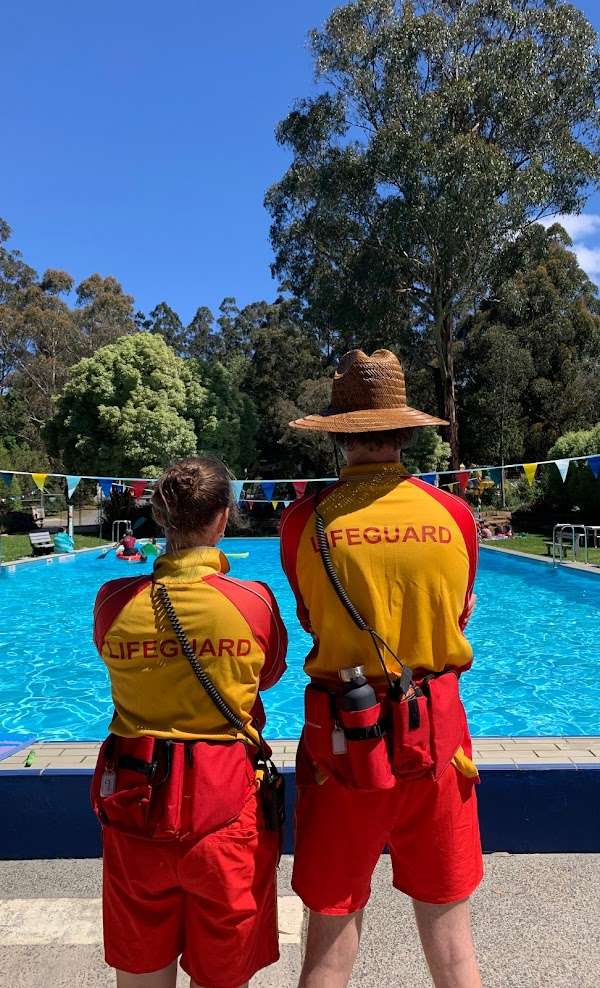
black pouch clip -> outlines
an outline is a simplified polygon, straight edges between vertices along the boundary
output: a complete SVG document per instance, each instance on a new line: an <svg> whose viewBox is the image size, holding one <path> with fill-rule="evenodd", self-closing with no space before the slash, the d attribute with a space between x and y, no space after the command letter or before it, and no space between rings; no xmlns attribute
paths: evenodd
<svg viewBox="0 0 600 988"><path fill-rule="evenodd" d="M266 760L260 766L263 771L263 776L260 789L265 826L268 831L281 831L285 821L285 781L283 776L278 770L271 760Z"/></svg>

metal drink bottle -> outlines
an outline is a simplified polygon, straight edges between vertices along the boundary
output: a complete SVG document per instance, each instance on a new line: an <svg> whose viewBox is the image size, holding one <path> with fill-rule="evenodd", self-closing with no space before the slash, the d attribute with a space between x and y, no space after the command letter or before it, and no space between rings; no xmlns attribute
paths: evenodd
<svg viewBox="0 0 600 988"><path fill-rule="evenodd" d="M345 711L355 711L366 710L377 705L377 699L375 691L366 678L363 665L339 669L339 677L344 685L339 696L339 704L341 709Z"/></svg>
<svg viewBox="0 0 600 988"><path fill-rule="evenodd" d="M354 788L369 790L392 788L396 784L391 768L382 726L380 722L381 708L374 689L365 677L363 665L341 669L339 673L343 685L338 697L339 716L346 740L351 783Z"/></svg>

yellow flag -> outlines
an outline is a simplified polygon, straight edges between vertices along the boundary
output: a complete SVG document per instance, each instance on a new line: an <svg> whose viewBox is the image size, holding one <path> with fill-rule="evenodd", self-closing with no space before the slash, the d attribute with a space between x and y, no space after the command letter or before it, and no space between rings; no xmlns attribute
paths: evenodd
<svg viewBox="0 0 600 988"><path fill-rule="evenodd" d="M273 509L276 510L278 506L279 502L280 501L274 500L272 502Z"/></svg>
<svg viewBox="0 0 600 988"><path fill-rule="evenodd" d="M32 478L39 490L43 492L44 488L45 481L48 475L47 473L32 473Z"/></svg>
<svg viewBox="0 0 600 988"><path fill-rule="evenodd" d="M533 484L538 465L537 463L528 463L522 465L528 482L530 485Z"/></svg>

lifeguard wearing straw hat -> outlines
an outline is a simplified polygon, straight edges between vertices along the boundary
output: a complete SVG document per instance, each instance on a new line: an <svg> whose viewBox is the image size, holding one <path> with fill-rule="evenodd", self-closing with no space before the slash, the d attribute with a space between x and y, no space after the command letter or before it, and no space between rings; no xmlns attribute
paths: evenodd
<svg viewBox="0 0 600 988"><path fill-rule="evenodd" d="M447 421L427 414L411 407L407 404L404 372L397 356L387 349L378 349L370 356L358 348L347 353L342 357L333 379L330 405L319 414L311 414L288 423L293 428L342 434L394 430L413 427L447 425Z"/></svg>

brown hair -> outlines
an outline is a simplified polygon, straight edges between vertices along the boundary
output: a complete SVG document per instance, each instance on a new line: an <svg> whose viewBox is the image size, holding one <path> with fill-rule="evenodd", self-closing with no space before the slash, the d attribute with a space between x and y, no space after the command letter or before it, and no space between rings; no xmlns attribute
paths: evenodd
<svg viewBox="0 0 600 988"><path fill-rule="evenodd" d="M410 428L343 434L335 434L335 440L338 445L342 447L351 448L357 445L371 446L377 449L386 446L391 445L398 449L408 445L413 435L414 430Z"/></svg>
<svg viewBox="0 0 600 988"><path fill-rule="evenodd" d="M218 460L210 458L190 457L178 461L166 470L156 483L152 498L152 512L154 520L168 534L171 541L176 542L187 533L200 531L210 524L217 513L233 506L230 482L230 474L226 466Z"/></svg>

